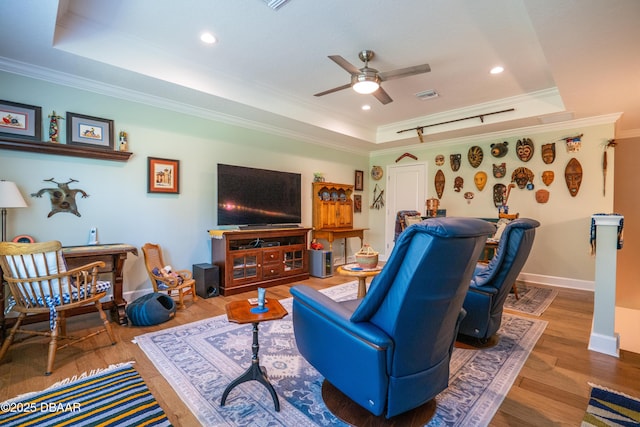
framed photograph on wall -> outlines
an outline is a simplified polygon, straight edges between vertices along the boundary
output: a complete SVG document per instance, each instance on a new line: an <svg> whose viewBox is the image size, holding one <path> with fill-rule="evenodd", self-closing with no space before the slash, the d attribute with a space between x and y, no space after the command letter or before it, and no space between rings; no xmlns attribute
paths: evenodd
<svg viewBox="0 0 640 427"><path fill-rule="evenodd" d="M354 205L353 203L354 209L354 213L361 213L362 209L362 196L358 194L353 196L354 198Z"/></svg>
<svg viewBox="0 0 640 427"><path fill-rule="evenodd" d="M67 129L67 144L72 145L78 145L109 150L114 150L114 125L113 120L88 116L69 112L66 115Z"/></svg>
<svg viewBox="0 0 640 427"><path fill-rule="evenodd" d="M357 191L362 191L363 189L364 172L360 170L356 170L355 173L355 180L354 189Z"/></svg>
<svg viewBox="0 0 640 427"><path fill-rule="evenodd" d="M42 141L41 137L42 123L41 107L18 103L0 100L0 136L38 141Z"/></svg>
<svg viewBox="0 0 640 427"><path fill-rule="evenodd" d="M148 157L148 172L147 176L148 180L148 193L179 193L179 160L175 160L151 157Z"/></svg>

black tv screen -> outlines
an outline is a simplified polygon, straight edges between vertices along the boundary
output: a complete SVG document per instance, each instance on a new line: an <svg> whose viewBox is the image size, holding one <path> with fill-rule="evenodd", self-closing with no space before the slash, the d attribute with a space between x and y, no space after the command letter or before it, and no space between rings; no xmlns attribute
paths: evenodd
<svg viewBox="0 0 640 427"><path fill-rule="evenodd" d="M218 200L218 225L251 225L255 226L281 224L301 224L301 174L222 164L218 164L217 180Z"/></svg>

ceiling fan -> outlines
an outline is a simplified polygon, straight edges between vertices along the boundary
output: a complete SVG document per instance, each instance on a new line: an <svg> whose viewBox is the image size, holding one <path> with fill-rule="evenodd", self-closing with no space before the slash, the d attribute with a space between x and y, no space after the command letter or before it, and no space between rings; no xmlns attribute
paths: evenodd
<svg viewBox="0 0 640 427"><path fill-rule="evenodd" d="M345 70L351 74L351 82L347 84L315 94L313 95L318 97L352 87L356 92L364 94L371 94L383 104L387 104L394 101L380 85L382 81L406 77L418 74L430 72L431 70L428 64L419 65L385 72L378 72L378 70L369 67L369 62L375 55L372 50L363 50L358 55L360 60L364 62L364 67L359 69L339 55L332 55L328 57Z"/></svg>

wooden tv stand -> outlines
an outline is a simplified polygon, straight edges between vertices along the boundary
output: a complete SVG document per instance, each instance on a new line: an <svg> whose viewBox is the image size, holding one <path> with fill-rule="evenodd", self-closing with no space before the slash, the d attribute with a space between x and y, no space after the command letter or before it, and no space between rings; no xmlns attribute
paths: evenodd
<svg viewBox="0 0 640 427"><path fill-rule="evenodd" d="M309 275L308 244L308 233L311 228L278 228L276 229L220 230L210 230L212 257L212 263L220 268L220 288L221 294L226 296L257 289L259 287L268 287L308 279Z"/></svg>

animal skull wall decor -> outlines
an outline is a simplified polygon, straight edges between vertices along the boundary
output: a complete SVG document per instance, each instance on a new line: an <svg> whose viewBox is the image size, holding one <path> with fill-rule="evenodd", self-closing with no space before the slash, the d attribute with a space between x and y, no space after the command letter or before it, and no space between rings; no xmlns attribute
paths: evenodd
<svg viewBox="0 0 640 427"><path fill-rule="evenodd" d="M50 182L57 184L58 188L43 188L36 193L32 193L30 196L40 198L46 193L49 193L52 209L47 216L50 217L57 213L69 212L79 217L82 215L78 212L75 197L79 192L84 199L90 196L83 190L79 189L71 189L67 186L73 182L80 182L71 178L66 183L58 183L53 178L43 181Z"/></svg>

